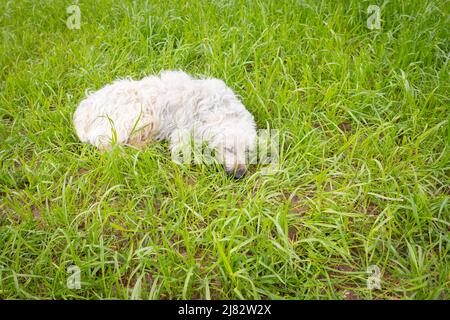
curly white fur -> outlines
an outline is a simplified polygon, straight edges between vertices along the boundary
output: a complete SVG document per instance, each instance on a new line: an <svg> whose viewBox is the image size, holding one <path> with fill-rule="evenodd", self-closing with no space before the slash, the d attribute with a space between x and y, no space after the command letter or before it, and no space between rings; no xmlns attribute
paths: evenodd
<svg viewBox="0 0 450 320"><path fill-rule="evenodd" d="M246 153L255 150L256 126L253 118L230 88L221 80L212 78L206 79L194 79L184 72L178 71L164 71L159 76L149 76L137 81L129 79L118 80L95 92L82 101L75 112L73 120L77 134L81 141L90 143L101 149L108 149L114 141L121 144L127 144L142 147L154 140L169 139L172 151L182 150L188 146L191 138L200 143L207 141L210 147L215 149L219 160L224 161L227 172L240 177L245 170Z"/></svg>

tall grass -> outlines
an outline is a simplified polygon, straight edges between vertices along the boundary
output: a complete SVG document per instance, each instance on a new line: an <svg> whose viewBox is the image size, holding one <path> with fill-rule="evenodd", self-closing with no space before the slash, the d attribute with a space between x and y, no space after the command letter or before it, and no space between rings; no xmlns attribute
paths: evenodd
<svg viewBox="0 0 450 320"><path fill-rule="evenodd" d="M182 299L448 299L449 285L449 79L449 1L178 1L80 1L81 29L69 29L66 25L68 1L5 1L0 2L0 298L53 299ZM193 74L222 78L239 95L261 128L277 128L281 133L280 172L265 176L257 165L241 180L228 179L224 171L206 166L180 166L172 162L166 143L153 144L143 151L121 146L106 154L78 141L72 125L72 114L87 90L96 90L115 79L128 76L137 78L166 69L181 69ZM381 8L381 30L367 29L367 7L374 4ZM81 290L67 287L68 267L74 265L81 269ZM380 269L381 288L371 291L367 286L368 268L373 265Z"/></svg>

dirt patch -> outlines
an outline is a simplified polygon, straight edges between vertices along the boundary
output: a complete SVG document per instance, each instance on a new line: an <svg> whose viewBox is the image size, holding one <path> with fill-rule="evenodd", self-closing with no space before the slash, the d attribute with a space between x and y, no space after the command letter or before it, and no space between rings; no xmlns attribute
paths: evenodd
<svg viewBox="0 0 450 320"><path fill-rule="evenodd" d="M184 246L180 245L178 248L178 251L183 258L186 258L187 256L187 250Z"/></svg>
<svg viewBox="0 0 450 320"><path fill-rule="evenodd" d="M338 125L338 127L339 129L346 133L351 132L352 128L352 124L349 122L343 122Z"/></svg>
<svg viewBox="0 0 450 320"><path fill-rule="evenodd" d="M305 204L301 202L299 197L295 195L294 195L291 200L291 212L301 215L304 215L309 209L309 207L305 205Z"/></svg>
<svg viewBox="0 0 450 320"><path fill-rule="evenodd" d="M297 240L297 229L293 226L289 226L288 229L288 239L292 242L296 242Z"/></svg>
<svg viewBox="0 0 450 320"><path fill-rule="evenodd" d="M41 215L40 211L37 207L33 205L31 208L31 211L36 221L41 221Z"/></svg>
<svg viewBox="0 0 450 320"><path fill-rule="evenodd" d="M277 197L280 202L284 202L289 201L290 211L290 213L295 213L300 215L304 215L309 209L309 207L305 205L305 203L296 195L292 193L288 192L283 192L281 196Z"/></svg>
<svg viewBox="0 0 450 320"><path fill-rule="evenodd" d="M89 172L89 170L85 168L79 168L77 172L79 175L83 175Z"/></svg>
<svg viewBox="0 0 450 320"><path fill-rule="evenodd" d="M349 272L353 271L353 268L347 265L337 265L339 266L334 267L338 270L342 272Z"/></svg>
<svg viewBox="0 0 450 320"><path fill-rule="evenodd" d="M85 229L85 221L81 221L78 226L78 231L84 231Z"/></svg>
<svg viewBox="0 0 450 320"><path fill-rule="evenodd" d="M367 214L374 216L375 216L379 215L380 211L377 205L373 203L369 203L368 207L367 208Z"/></svg>
<svg viewBox="0 0 450 320"><path fill-rule="evenodd" d="M344 299L347 300L358 300L358 298L354 291L352 290L348 290L344 291Z"/></svg>
<svg viewBox="0 0 450 320"><path fill-rule="evenodd" d="M195 177L189 176L186 178L185 179L185 183L188 185L192 186L196 185L197 181Z"/></svg>

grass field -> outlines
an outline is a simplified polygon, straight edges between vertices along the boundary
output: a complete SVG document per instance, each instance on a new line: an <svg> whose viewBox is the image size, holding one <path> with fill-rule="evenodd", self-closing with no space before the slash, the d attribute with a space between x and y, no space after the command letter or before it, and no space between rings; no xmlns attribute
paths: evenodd
<svg viewBox="0 0 450 320"><path fill-rule="evenodd" d="M449 153L450 128L449 123L449 1L203 1L78 1L81 14L80 30L66 27L71 1L6 1L0 1L0 169L0 299L111 299L449 299L450 274ZM72 125L72 114L87 90L95 90L118 78L128 76L137 78L166 69L181 69L190 73L221 78L240 96L260 127L280 130L280 171L263 176L262 165L255 165L242 180L230 179L223 170L201 165L180 166L172 162L166 143L155 143L143 151L119 146L104 154L78 141ZM381 29L368 29L368 5L380 6ZM81 271L81 289L67 287L72 265ZM368 289L369 268L379 268L380 288Z"/></svg>

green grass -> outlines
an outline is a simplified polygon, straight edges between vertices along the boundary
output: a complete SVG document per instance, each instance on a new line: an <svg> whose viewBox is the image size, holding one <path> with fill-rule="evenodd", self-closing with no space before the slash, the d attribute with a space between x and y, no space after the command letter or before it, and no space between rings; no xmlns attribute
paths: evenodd
<svg viewBox="0 0 450 320"><path fill-rule="evenodd" d="M449 115L449 1L190 1L159 2L81 1L81 30L71 30L66 27L68 1L4 1L0 2L0 250L0 299L53 299L135 299L200 299L449 299L450 272L449 253L450 136ZM106 154L78 141L71 121L74 110L88 89L93 91L120 77L131 76L137 78L166 69L182 69L190 73L221 78L242 97L243 102L254 115L259 127L281 130L281 170L273 175L263 175L259 164L242 180L229 179L223 170L195 165L181 167L172 162L166 143L153 144L143 151L118 146ZM373 3L381 7L381 31L366 28L367 7ZM67 288L68 266L77 265L81 270L81 290ZM381 271L381 289L369 290L366 285L370 265L377 265Z"/></svg>

